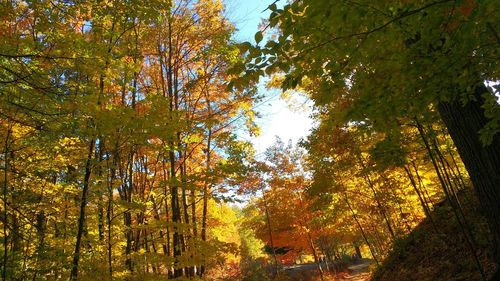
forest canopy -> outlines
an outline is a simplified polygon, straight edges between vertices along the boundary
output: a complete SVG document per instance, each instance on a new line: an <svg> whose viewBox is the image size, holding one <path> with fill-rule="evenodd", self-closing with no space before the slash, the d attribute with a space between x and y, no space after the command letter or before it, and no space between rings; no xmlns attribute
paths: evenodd
<svg viewBox="0 0 500 281"><path fill-rule="evenodd" d="M500 43L497 0L334 1L318 0L269 1L262 15L267 15L251 43L235 40L239 25L232 24L222 0L84 1L9 1L0 3L0 270L2 280L304 280L342 280L346 275L367 280L387 273L394 255L426 228L437 237L426 250L452 279L495 280L500 272L500 125L498 47ZM297 143L277 138L274 144L258 154L250 138L259 134L259 107L272 89L281 91L284 97L297 96L312 101L314 124L308 136ZM443 258L436 252L462 248L460 256ZM446 207L452 214L448 223L441 218ZM357 264L363 266L363 272L351 268ZM458 228L450 233L452 221ZM290 119L288 129L296 129ZM433 278L414 274L413 278Z"/></svg>

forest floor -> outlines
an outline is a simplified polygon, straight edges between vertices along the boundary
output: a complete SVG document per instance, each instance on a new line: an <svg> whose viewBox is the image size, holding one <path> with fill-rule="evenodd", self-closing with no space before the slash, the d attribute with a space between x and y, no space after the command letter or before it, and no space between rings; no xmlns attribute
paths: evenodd
<svg viewBox="0 0 500 281"><path fill-rule="evenodd" d="M408 235L397 240L392 251L379 267L370 273L372 261L365 259L358 263L348 265L346 271L335 273L325 272L325 281L347 280L354 281L396 281L400 280L411 281L421 281L458 280L467 281L482 280L477 265L461 228L461 224L466 226L472 234L475 251L488 280L496 280L493 276L496 266L491 257L491 252L488 246L490 237L485 218L479 211L479 203L470 190L459 192L459 199L465 215L465 221L459 224L450 205L446 200L437 204L432 212L433 220L425 219ZM320 281L316 264L310 263L285 267L286 280L303 281Z"/></svg>
<svg viewBox="0 0 500 281"><path fill-rule="evenodd" d="M475 252L488 280L495 280L492 276L496 270L489 247L490 243L490 237L486 221L479 211L479 204L471 190L460 191L459 197L465 216L460 225L450 205L446 200L436 206L431 215L434 222L427 218L414 229L410 234L396 242L393 250L383 262L381 266L373 272L372 280L383 281L405 280L410 281L460 280L467 281L482 280L480 272L471 250L463 233L461 225L465 225L472 234Z"/></svg>
<svg viewBox="0 0 500 281"><path fill-rule="evenodd" d="M332 272L325 272L325 280L332 281L341 280L360 281L364 281L369 280L370 276L369 267L372 263L372 260L368 259L363 259L360 261L347 266L347 270L336 274ZM304 264L289 266L285 268L285 273L290 280L299 281L305 281L320 280L319 275L317 269L317 265L314 263L307 263L309 264Z"/></svg>

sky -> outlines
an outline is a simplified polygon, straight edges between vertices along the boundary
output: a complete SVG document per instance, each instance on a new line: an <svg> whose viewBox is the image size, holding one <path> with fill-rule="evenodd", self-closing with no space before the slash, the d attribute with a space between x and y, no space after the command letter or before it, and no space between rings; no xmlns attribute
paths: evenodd
<svg viewBox="0 0 500 281"><path fill-rule="evenodd" d="M285 101L280 98L281 93L277 90L267 90L262 84L259 88L259 94L265 94L264 101L256 107L261 116L256 122L259 126L261 130L260 136L251 138L247 136L242 136L252 142L258 155L262 155L266 148L270 146L274 143L277 136L286 142L290 139L295 143L301 138L306 137L313 125L313 121L309 116L311 113L311 108L304 99L298 99L299 104L303 105L300 110L294 109L290 109ZM254 36L257 31L262 18L265 18L269 15L269 11L264 11L275 0L224 0L226 7L226 14L229 19L236 27L238 31L235 36L236 41L245 41L254 42ZM282 0L276 3L278 6L286 1Z"/></svg>

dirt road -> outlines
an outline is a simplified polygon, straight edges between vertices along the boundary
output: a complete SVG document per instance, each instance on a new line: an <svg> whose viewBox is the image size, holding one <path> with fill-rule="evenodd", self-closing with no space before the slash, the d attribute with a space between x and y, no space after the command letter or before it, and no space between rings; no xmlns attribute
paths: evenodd
<svg viewBox="0 0 500 281"><path fill-rule="evenodd" d="M372 261L367 259L364 259L359 262L348 266L348 272L341 272L336 274L336 277L334 273L328 274L326 280L330 280L332 281L337 280L364 281L369 280L370 275L369 271L369 267ZM284 267L284 273L293 280L300 281L309 281L317 279L318 273L316 264L312 263L304 264L289 266ZM327 267L323 263L323 268Z"/></svg>

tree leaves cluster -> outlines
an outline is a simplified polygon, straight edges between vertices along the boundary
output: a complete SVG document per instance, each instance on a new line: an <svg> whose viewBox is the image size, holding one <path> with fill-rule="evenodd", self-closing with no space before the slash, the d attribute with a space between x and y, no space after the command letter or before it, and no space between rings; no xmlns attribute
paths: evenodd
<svg viewBox="0 0 500 281"><path fill-rule="evenodd" d="M489 81L498 81L498 22L493 15L499 6L493 1L396 1L389 4L385 1L291 1L283 6L271 5L267 29L255 35L257 45L245 44L240 47L249 54L244 64L246 71L235 81L242 83L255 79L255 74L272 74L284 77L276 80L283 90L301 89L315 102L315 119L320 123L304 145L309 151L309 167L313 175L310 191L321 208L338 213L348 213L369 246L372 257L383 256L394 238L410 229L422 214L412 212L419 203L423 213L429 216L434 194L441 194L453 202L457 220L465 221L455 194L460 187L472 184L488 220L493 239L491 248L495 261L499 262L500 229L498 223L500 135L497 129L499 107L495 89ZM478 270L483 273L475 252L473 243L468 241L471 255L476 257ZM370 222L376 225L368 231L362 228ZM266 31L271 33L267 41L262 43ZM333 222L343 221L337 214ZM471 183L463 176L469 172Z"/></svg>
<svg viewBox="0 0 500 281"><path fill-rule="evenodd" d="M2 253L0 261L3 280L80 279L120 279L155 280L161 277L196 279L235 263L238 241L236 232L221 231L234 224L228 219L235 213L222 203L216 204L214 199L231 197L226 190L237 180L238 160L249 147L235 137L235 128L248 126L248 130L255 130L252 106L257 95L251 84L238 90L228 90L226 85L231 76L227 69L243 58L231 38L234 28L225 17L222 1L8 1L0 5L0 137L2 141L2 208Z"/></svg>

